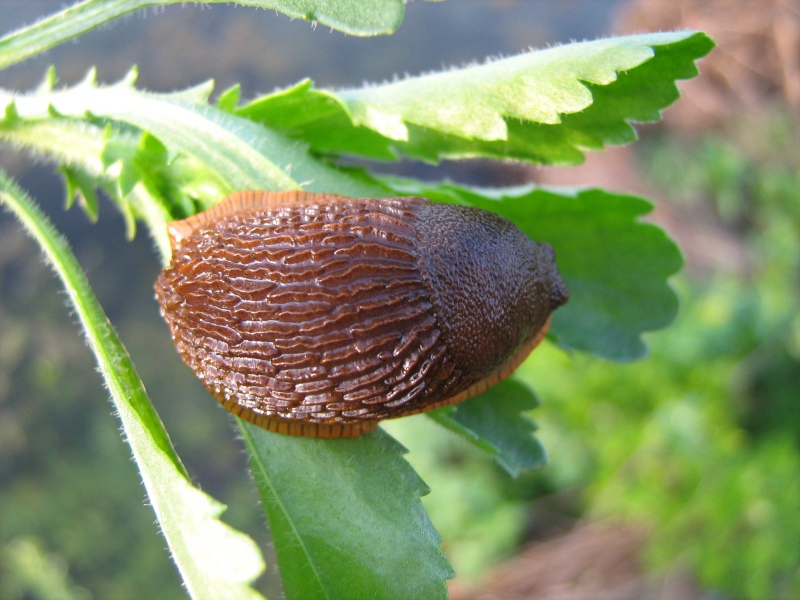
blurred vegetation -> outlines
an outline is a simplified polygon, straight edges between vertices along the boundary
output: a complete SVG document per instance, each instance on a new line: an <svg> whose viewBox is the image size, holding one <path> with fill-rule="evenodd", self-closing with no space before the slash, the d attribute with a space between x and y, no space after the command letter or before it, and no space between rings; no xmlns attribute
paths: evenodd
<svg viewBox="0 0 800 600"><path fill-rule="evenodd" d="M452 437L445 440L436 432L419 441L420 424L405 436L400 422L393 431L412 448L411 460L423 476L440 483L425 503L445 537L448 553L458 571L473 576L514 551L527 528L566 527L575 519L620 521L645 528L649 532L644 559L651 570L662 573L677 566L687 569L704 589L715 590L724 598L760 600L797 598L800 593L800 255L800 163L793 122L785 114L774 114L696 139L677 138L664 133L645 142L640 165L650 181L684 213L711 213L715 226L726 230L741 246L748 263L727 270L691 265L675 282L682 297L682 312L671 329L649 336L652 357L639 363L616 366L582 355L570 357L550 346L538 350L519 372L547 401L532 414L540 426L538 435L551 457L549 466L531 476L503 484L501 474ZM454 466L471 474L468 480L444 485ZM547 496L557 494L555 514Z"/></svg>

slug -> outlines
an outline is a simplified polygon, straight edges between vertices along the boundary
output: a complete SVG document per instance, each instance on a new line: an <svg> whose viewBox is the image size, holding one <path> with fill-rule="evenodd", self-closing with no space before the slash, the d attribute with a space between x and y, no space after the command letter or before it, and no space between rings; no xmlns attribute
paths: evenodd
<svg viewBox="0 0 800 600"><path fill-rule="evenodd" d="M380 420L423 412L465 400L509 376L547 333L552 312L568 300L568 291L556 267L551 246L532 242L519 228L501 216L471 207L435 203L415 197L353 199L335 195L291 192L245 191L232 194L210 210L168 225L173 257L155 283L156 296L180 356L228 411L273 432L318 437L355 437L373 430Z"/></svg>

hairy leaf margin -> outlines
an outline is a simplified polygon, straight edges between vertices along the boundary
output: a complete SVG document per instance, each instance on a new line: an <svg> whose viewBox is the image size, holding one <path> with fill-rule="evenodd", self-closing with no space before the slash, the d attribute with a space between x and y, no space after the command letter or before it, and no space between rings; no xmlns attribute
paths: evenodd
<svg viewBox="0 0 800 600"><path fill-rule="evenodd" d="M225 506L193 486L150 400L126 350L106 317L77 261L64 240L37 206L0 170L0 202L14 214L42 250L48 262L57 274L78 317L114 403L152 505L175 562L192 597L211 600L220 597L257 600L262 597L249 585L264 571L264 562L260 551L251 538L218 520Z"/></svg>

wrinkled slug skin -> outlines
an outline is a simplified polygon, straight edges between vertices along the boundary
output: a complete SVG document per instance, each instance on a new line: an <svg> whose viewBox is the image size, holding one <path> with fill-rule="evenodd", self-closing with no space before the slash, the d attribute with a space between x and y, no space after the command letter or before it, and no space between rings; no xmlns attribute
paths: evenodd
<svg viewBox="0 0 800 600"><path fill-rule="evenodd" d="M283 433L323 437L354 437L373 430L379 420L417 413L466 399L510 374L547 332L551 312L569 299L567 289L557 271L551 246L532 242L515 225L500 216L474 208L430 203L422 198L352 199L327 194L255 192L236 192L208 211L169 225L173 260L156 281L156 296L180 356L218 401L233 413L267 429Z"/></svg>

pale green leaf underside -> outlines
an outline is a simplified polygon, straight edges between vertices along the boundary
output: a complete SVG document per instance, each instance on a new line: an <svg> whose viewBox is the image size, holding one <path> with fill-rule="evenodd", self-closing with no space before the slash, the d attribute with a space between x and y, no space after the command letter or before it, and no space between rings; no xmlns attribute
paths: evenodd
<svg viewBox="0 0 800 600"><path fill-rule="evenodd" d="M148 7L176 4L187 4L186 0L85 0L37 22L0 38L0 69L15 64L127 14ZM366 36L391 33L400 25L404 13L403 0L360 0L356 2L348 0L238 0L237 4L279 11L291 17L315 21L353 35ZM229 0L206 0L201 4L226 3ZM260 18L268 18L268 14L260 14Z"/></svg>
<svg viewBox="0 0 800 600"><path fill-rule="evenodd" d="M680 32L618 37L555 47L454 70L428 74L390 83L334 92L314 89L307 80L289 89L257 99L236 112L305 141L317 153L352 154L381 159L393 159L399 153L429 161L472 157L511 158L546 164L570 164L582 161L583 151L633 141L636 136L630 122L658 120L660 111L679 97L675 82L698 74L694 62L709 51L714 43L702 33Z"/></svg>
<svg viewBox="0 0 800 600"><path fill-rule="evenodd" d="M392 83L340 91L339 95L349 107L356 124L365 125L391 139L408 141L409 135L406 123L430 128L455 136L489 141L508 139L507 119L518 119L547 124L559 124L562 115L580 111L592 103L591 91L582 83L606 85L616 80L618 72L634 68L654 56L652 45L679 40L674 34L669 36L640 36L604 39L549 48L465 68L419 76Z"/></svg>
<svg viewBox="0 0 800 600"><path fill-rule="evenodd" d="M104 314L74 256L42 212L4 173L0 172L0 201L14 213L38 244L62 281L72 306L78 316L122 423L126 438L138 465L149 498L184 582L193 598L262 598L249 585L264 569L263 559L257 546L249 537L229 527L217 519L226 507L192 486L150 401L126 351Z"/></svg>
<svg viewBox="0 0 800 600"><path fill-rule="evenodd" d="M409 141L408 124L439 131L446 135L489 142L509 139L511 134L506 122L517 120L549 125L561 124L563 115L577 113L593 104L593 96L586 84L606 86L616 81L620 72L632 70L655 56L655 47L679 43L696 34L681 32L618 37L553 47L462 69L431 74L383 85L340 91L339 95L350 109L356 124L366 126L391 139ZM655 119L661 106L653 106L649 114L629 115L631 119Z"/></svg>

